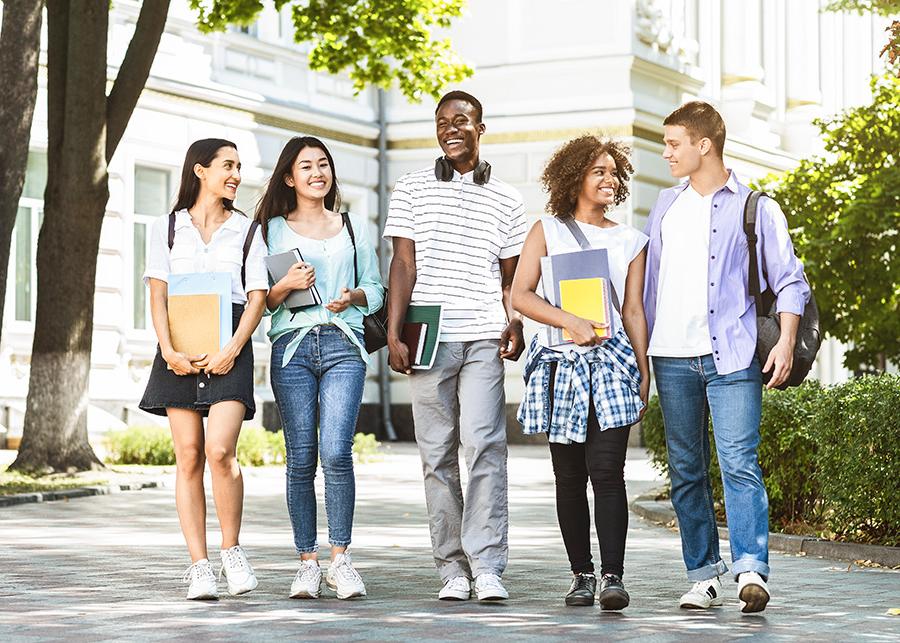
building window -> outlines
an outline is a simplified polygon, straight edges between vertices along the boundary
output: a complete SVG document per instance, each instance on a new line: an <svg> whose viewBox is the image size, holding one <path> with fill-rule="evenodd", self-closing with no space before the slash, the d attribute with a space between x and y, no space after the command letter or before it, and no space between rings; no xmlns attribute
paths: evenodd
<svg viewBox="0 0 900 643"><path fill-rule="evenodd" d="M153 220L167 212L170 195L171 173L167 170L140 166L136 166L134 176L134 204L132 298L133 328L143 330L149 328L149 289L144 286L142 277L145 270L149 248L149 229Z"/></svg>
<svg viewBox="0 0 900 643"><path fill-rule="evenodd" d="M30 322L34 320L37 282L36 267L36 246L43 215L43 196L47 175L47 154L42 152L29 152L27 163L25 182L20 200L12 235L12 245L10 249L9 277L7 291L7 309L13 310L13 319L17 321Z"/></svg>

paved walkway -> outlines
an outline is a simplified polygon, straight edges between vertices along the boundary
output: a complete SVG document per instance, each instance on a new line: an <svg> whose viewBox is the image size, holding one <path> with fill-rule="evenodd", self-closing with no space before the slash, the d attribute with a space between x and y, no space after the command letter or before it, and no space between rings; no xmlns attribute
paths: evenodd
<svg viewBox="0 0 900 643"><path fill-rule="evenodd" d="M706 612L679 611L675 602L685 586L677 534L632 516L626 560L626 581L633 603L622 613L603 613L597 608L566 608L561 601L569 582L565 552L556 526L551 468L545 447L513 447L510 460L511 560L505 579L512 596L506 603L446 603L435 600L439 584L432 563L419 464L413 445L391 447L380 462L359 465L354 559L367 584L369 597L346 603L329 596L316 601L292 601L286 596L295 568L280 469L248 470L243 540L260 579L260 588L244 597L224 597L216 603L185 602L180 577L188 561L175 514L172 488L0 509L0 640L202 640L450 640L579 638L650 641L747 639L760 640L894 640L900 639L900 617L886 616L887 609L900 606L900 571L864 569L833 561L773 554L772 603L762 616L741 615L732 596L725 607ZM630 497L660 484L638 449L629 454L627 473ZM210 518L212 545L218 538ZM320 510L320 534L324 534L324 515Z"/></svg>

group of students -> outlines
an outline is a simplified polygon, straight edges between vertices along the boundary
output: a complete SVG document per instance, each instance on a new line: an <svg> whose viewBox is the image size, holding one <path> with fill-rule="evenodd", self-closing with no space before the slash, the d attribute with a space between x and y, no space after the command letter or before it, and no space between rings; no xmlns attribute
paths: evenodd
<svg viewBox="0 0 900 643"><path fill-rule="evenodd" d="M651 356L666 429L673 503L679 519L684 560L692 587L679 599L681 608L705 608L723 604L722 562L708 473L710 455L706 424L712 416L724 488L737 593L742 612L761 612L768 602L768 502L757 458L763 371L772 373L767 387L778 386L790 373L797 323L810 293L779 206L769 198L760 200L757 224L760 279L776 293L783 334L764 365L756 357L756 306L747 291L748 252L741 214L749 191L723 163L725 125L713 106L697 101L682 105L664 120L664 158L681 185L661 191L644 233L607 217L628 196L633 167L622 142L586 135L567 142L552 155L541 176L549 212L528 230L521 194L495 176L478 151L485 128L480 101L468 93L453 90L438 101L434 122L442 156L431 167L402 176L394 187L383 235L394 245L386 296L366 217L343 214L335 163L325 144L313 137L297 137L286 143L252 221L233 207L242 168L235 144L218 138L198 141L189 147L173 212L155 221L146 273L159 348L140 408L169 418L177 459L176 507L192 561L185 575L189 599L217 598L216 577L206 554L204 464L208 459L221 534L221 571L233 596L253 590L258 582L239 540L244 488L235 450L241 422L254 416L252 334L264 314L271 315L271 383L283 423L287 465L287 503L299 565L289 592L293 598L318 598L323 578L318 558L314 478L321 459L331 559L324 581L342 600L367 594L349 554L355 501L352 443L369 359L363 340L363 318L388 305L387 341L390 368L409 377L415 432L422 463L434 561L442 581L440 600L504 600L509 596L501 580L508 558L507 459L504 360L517 360L526 351L522 315L541 325L527 348L524 395L517 414L525 433L547 434L556 486L557 516L573 577L564 603L620 611L631 601L623 580L628 513L623 472L629 431L647 409ZM232 273L233 338L215 355L184 355L173 350L166 319L168 274L222 271ZM541 257L588 248L606 248L614 300L612 337L601 340L595 331L605 326L554 307L541 294ZM412 370L408 348L400 339L407 308L416 304L439 304L444 314L433 367ZM303 257L275 284L267 278L263 257L297 248ZM316 286L323 303L292 312L283 305L289 292ZM591 482L601 565L599 581L593 565L587 483ZM550 343L549 328L565 328L575 343L561 346ZM465 493L460 482L459 448L469 471Z"/></svg>

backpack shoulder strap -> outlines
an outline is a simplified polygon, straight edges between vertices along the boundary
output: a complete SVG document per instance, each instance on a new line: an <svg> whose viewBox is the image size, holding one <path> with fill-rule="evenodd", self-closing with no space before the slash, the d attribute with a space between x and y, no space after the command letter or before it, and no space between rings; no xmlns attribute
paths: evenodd
<svg viewBox="0 0 900 643"><path fill-rule="evenodd" d="M259 222L255 220L252 221L243 245L243 256L241 270L241 280L243 289L246 290L246 264L247 260L257 228L259 227Z"/></svg>
<svg viewBox="0 0 900 643"><path fill-rule="evenodd" d="M745 203L743 214L743 227L748 243L749 265L748 283L750 295L756 299L757 307L757 314L762 314L762 305L760 288L758 263L756 249L758 238L756 231L757 211L760 198L764 196L769 197L765 192L755 190L750 192Z"/></svg>
<svg viewBox="0 0 900 643"><path fill-rule="evenodd" d="M354 279L355 287L358 287L359 282L358 267L357 250L354 233L350 217L348 212L342 212L341 215L343 224L347 229L353 247Z"/></svg>
<svg viewBox="0 0 900 643"><path fill-rule="evenodd" d="M175 212L169 213L168 222L168 248L170 252L174 246L175 230L176 216Z"/></svg>

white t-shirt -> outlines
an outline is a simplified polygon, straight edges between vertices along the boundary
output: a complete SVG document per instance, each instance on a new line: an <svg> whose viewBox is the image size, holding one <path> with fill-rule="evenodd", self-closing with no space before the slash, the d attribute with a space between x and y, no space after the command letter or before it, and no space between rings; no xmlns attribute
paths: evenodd
<svg viewBox="0 0 900 643"><path fill-rule="evenodd" d="M603 228L575 220L589 242L591 247L597 249L605 248L607 252L611 281L620 305L624 304L626 279L630 264L640 253L649 241L649 237L629 225L621 224L608 228ZM543 216L540 220L543 229L548 256L558 254L580 251L581 247L564 222L553 216ZM585 347L569 344L561 346L550 346L547 326L543 324L538 333L538 341L542 346L561 351L587 352L595 348L590 346ZM621 325L621 317L617 311L612 310L617 324ZM538 283L537 294L543 293L543 283Z"/></svg>
<svg viewBox="0 0 900 643"><path fill-rule="evenodd" d="M689 185L681 193L665 214L661 224L662 250L660 261L656 316L653 332L649 342L648 355L663 357L693 357L713 353L708 322L708 263L712 194L703 197Z"/></svg>
<svg viewBox="0 0 900 643"><path fill-rule="evenodd" d="M174 243L171 252L168 247L168 233L169 215L163 215L153 221L151 232L149 254L143 280L146 285L150 278L168 282L168 275L199 272L227 272L232 274L232 303L246 304L248 292L255 290L268 290L268 277L264 262L267 250L259 227L256 231L246 261L246 289L241 285L241 270L243 262L243 247L252 219L233 211L230 216L213 234L208 245L204 243L187 210L176 212Z"/></svg>
<svg viewBox="0 0 900 643"><path fill-rule="evenodd" d="M455 171L452 180L444 182L435 178L433 167L405 175L398 180L392 193L387 221L383 234L385 238L400 237L415 241L416 279L410 304L441 304L443 317L440 341L451 342L499 339L508 322L502 300L500 260L520 255L526 232L525 207L518 190L496 178L483 185L474 184L472 172L462 175Z"/></svg>

